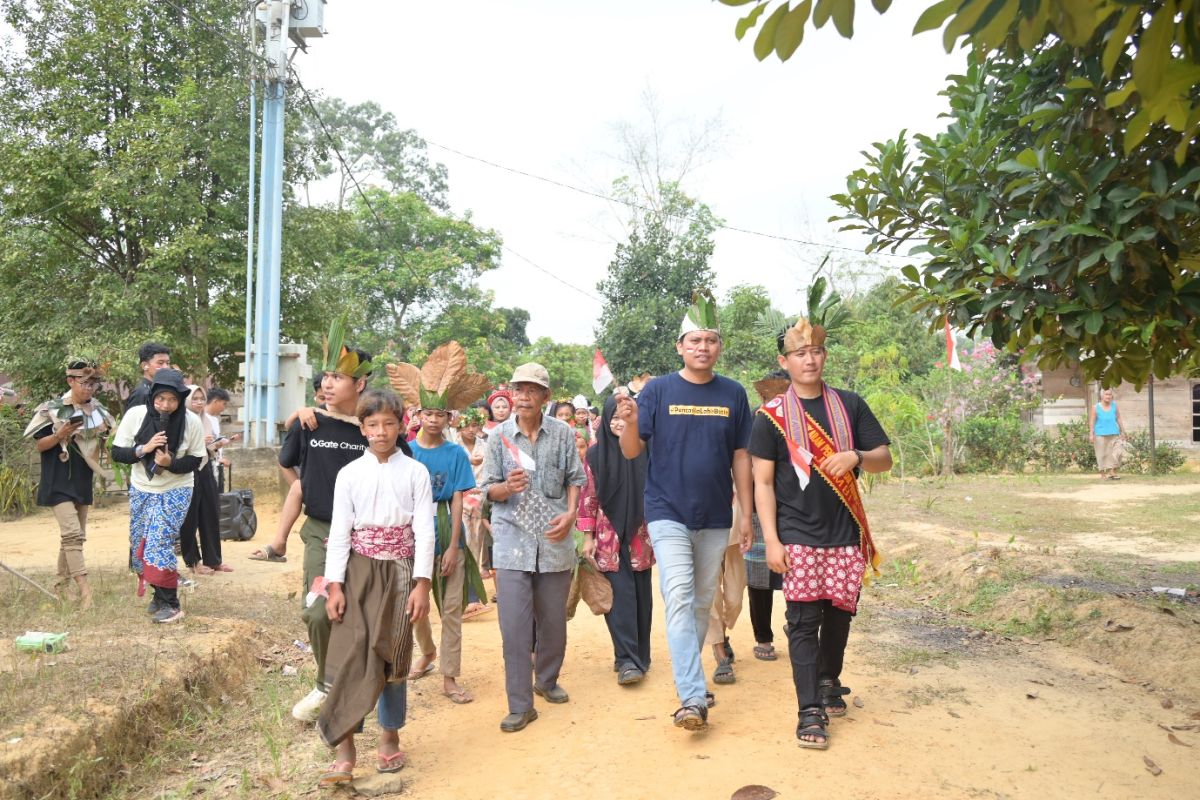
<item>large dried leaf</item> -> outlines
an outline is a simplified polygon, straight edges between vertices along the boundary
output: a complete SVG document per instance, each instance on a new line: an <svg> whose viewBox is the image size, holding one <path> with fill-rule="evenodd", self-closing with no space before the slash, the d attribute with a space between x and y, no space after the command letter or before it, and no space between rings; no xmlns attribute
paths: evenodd
<svg viewBox="0 0 1200 800"><path fill-rule="evenodd" d="M467 354L458 342L452 341L440 346L432 352L421 369L421 381L425 389L438 395L444 394L467 370Z"/></svg>
<svg viewBox="0 0 1200 800"><path fill-rule="evenodd" d="M450 389L447 400L447 408L455 410L464 409L477 400L485 396L492 386L485 375L474 373L467 373Z"/></svg>
<svg viewBox="0 0 1200 800"><path fill-rule="evenodd" d="M388 364L386 370L392 387L404 400L407 408L416 408L420 406L420 390L422 375L420 370L414 365L408 363Z"/></svg>

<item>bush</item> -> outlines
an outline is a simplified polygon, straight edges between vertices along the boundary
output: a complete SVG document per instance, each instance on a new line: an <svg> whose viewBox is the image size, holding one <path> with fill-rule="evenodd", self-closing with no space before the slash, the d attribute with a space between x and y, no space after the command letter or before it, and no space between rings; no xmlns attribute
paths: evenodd
<svg viewBox="0 0 1200 800"><path fill-rule="evenodd" d="M1033 437L1032 460L1038 468L1050 471L1064 471L1073 467L1085 471L1094 471L1096 467L1094 448L1089 437L1087 421L1083 419L1059 425L1056 432L1041 431Z"/></svg>
<svg viewBox="0 0 1200 800"><path fill-rule="evenodd" d="M1031 455L1034 438L1032 429L1014 414L1000 417L975 416L966 419L957 427L957 440L965 448L961 471L991 473L1007 471L1021 471Z"/></svg>
<svg viewBox="0 0 1200 800"><path fill-rule="evenodd" d="M26 422L14 408L0 405L0 516L20 515L28 513L35 505L36 485L40 472L32 443L22 436Z"/></svg>
<svg viewBox="0 0 1200 800"><path fill-rule="evenodd" d="M1151 474L1150 441L1148 431L1137 431L1128 435L1121 461L1121 469L1130 473ZM1153 468L1154 474L1167 474L1181 467L1185 461L1185 457L1178 446L1170 442L1158 442L1154 450L1155 457Z"/></svg>

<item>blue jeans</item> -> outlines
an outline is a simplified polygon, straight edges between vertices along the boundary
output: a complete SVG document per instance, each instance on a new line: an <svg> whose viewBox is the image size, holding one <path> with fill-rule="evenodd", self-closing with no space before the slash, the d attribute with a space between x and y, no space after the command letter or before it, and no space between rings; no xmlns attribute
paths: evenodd
<svg viewBox="0 0 1200 800"><path fill-rule="evenodd" d="M407 690L407 680L396 682L387 682L380 694L376 707L377 721L381 728L390 731L397 731L405 726L406 720ZM355 733L362 733L364 725L361 721Z"/></svg>
<svg viewBox="0 0 1200 800"><path fill-rule="evenodd" d="M701 651L708 627L710 608L718 584L720 568L729 537L729 528L714 528L690 530L681 523L662 519L647 524L659 571L661 592L665 605L666 633L674 680L681 705L705 705L706 681L701 658Z"/></svg>

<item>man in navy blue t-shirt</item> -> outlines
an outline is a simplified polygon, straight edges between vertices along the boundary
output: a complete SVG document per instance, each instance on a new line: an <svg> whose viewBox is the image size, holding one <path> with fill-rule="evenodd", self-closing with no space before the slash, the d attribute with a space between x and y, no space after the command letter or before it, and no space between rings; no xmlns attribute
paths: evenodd
<svg viewBox="0 0 1200 800"><path fill-rule="evenodd" d="M637 397L618 396L618 415L627 421L620 445L627 459L649 450L645 495L645 513L660 575L660 585L666 608L667 637L675 683L681 706L674 715L674 725L693 731L707 728L707 689L700 655L731 525L735 483L740 511L738 532L743 553L751 546L752 480L748 447L753 419L744 387L713 372L723 346L711 295L698 296L683 324L675 346L684 363L681 371L651 380Z"/></svg>

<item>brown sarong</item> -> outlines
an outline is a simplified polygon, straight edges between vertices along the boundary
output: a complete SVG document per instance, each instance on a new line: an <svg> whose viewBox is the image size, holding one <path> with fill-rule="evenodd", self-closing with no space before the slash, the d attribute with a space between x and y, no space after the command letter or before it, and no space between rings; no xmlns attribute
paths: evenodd
<svg viewBox="0 0 1200 800"><path fill-rule="evenodd" d="M342 623L333 623L326 664L332 686L317 723L318 732L326 745L333 746L355 730L375 705L386 683L406 680L410 668L413 646L412 624L405 610L406 602L414 584L412 557L396 560L375 560L351 551L343 590L347 600Z"/></svg>

